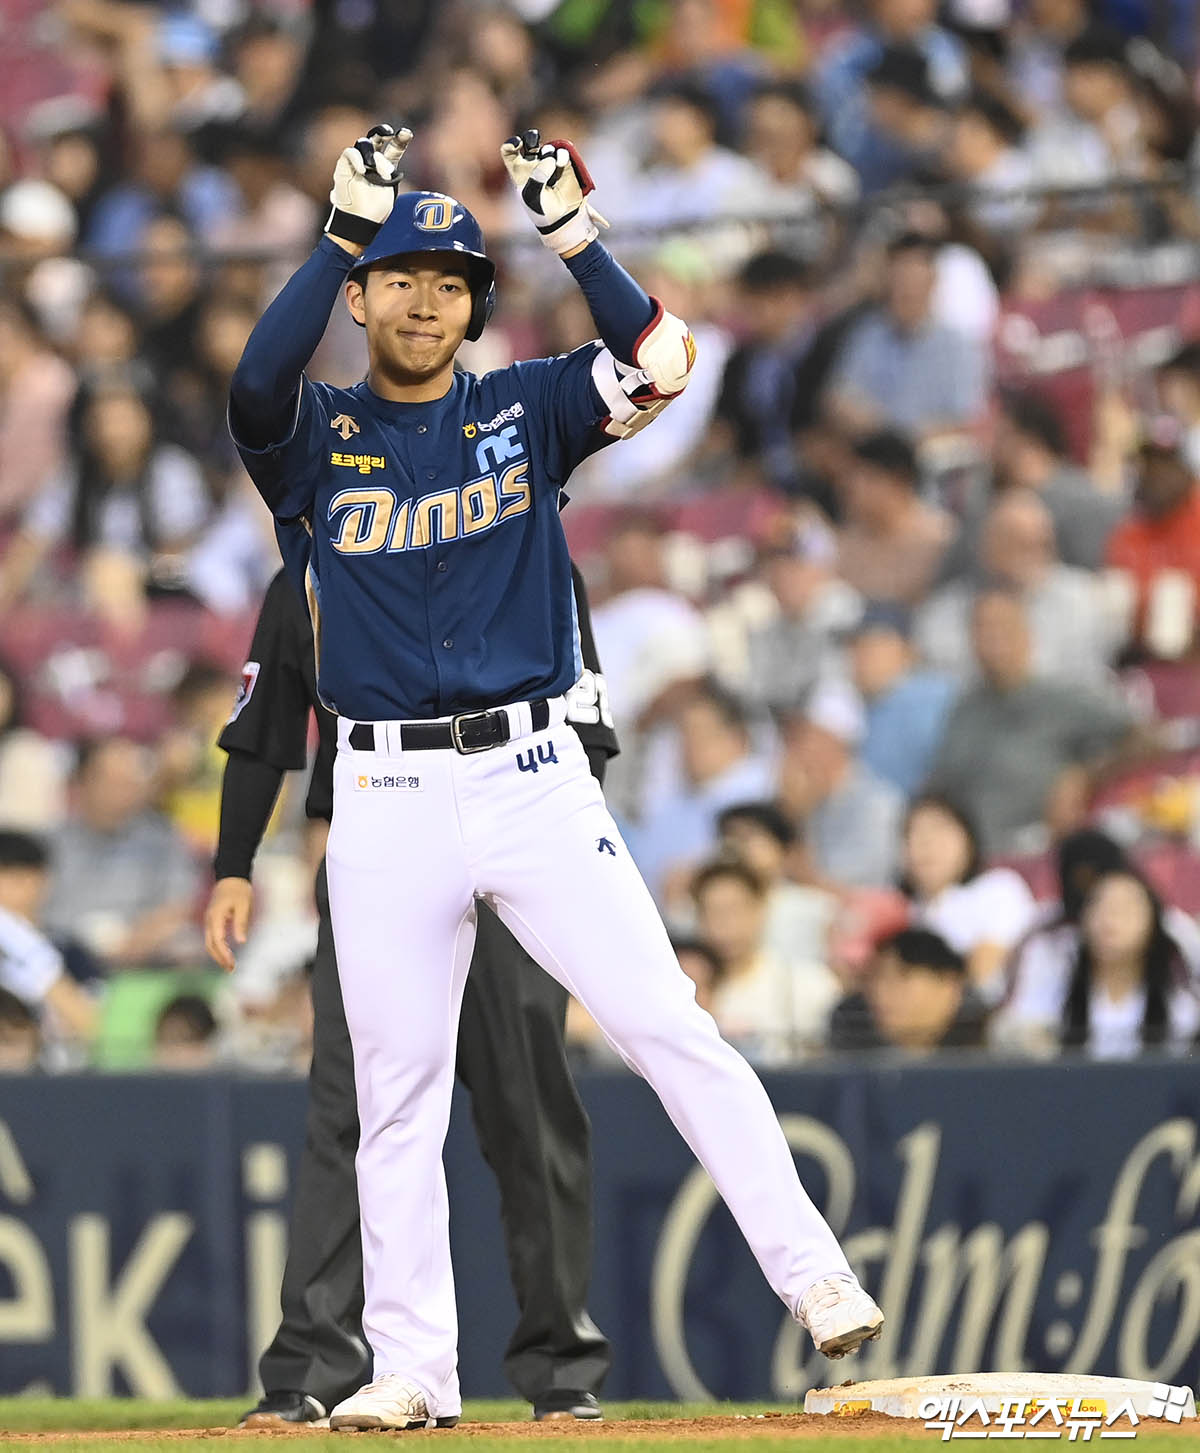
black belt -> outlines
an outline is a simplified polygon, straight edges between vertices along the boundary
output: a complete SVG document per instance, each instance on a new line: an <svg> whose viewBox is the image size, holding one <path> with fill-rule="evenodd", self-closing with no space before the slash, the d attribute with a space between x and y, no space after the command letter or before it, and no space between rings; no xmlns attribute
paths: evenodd
<svg viewBox="0 0 1200 1453"><path fill-rule="evenodd" d="M404 752L455 748L461 755L484 751L506 743L512 738L508 713L503 708L459 714L448 721L403 723L400 727L400 745ZM356 723L349 729L349 745L353 750L374 751L376 747L375 727L369 723ZM535 733L549 726L549 704L544 698L530 702L531 728Z"/></svg>

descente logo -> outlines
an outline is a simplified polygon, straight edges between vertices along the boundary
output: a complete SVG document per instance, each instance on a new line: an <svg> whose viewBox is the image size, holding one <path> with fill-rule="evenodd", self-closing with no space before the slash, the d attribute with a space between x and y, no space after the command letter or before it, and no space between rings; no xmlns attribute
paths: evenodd
<svg viewBox="0 0 1200 1453"><path fill-rule="evenodd" d="M505 423L524 416L523 404L519 401L500 411L489 422L474 422L463 425L464 436L468 439L472 439L480 432L486 432L493 431Z"/></svg>

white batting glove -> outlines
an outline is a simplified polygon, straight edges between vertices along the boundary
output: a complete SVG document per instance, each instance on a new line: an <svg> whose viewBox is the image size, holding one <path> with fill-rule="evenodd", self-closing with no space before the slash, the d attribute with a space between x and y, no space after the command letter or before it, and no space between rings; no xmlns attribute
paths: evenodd
<svg viewBox="0 0 1200 1453"><path fill-rule="evenodd" d="M598 236L597 223L606 228L609 224L586 200L594 185L585 165L572 144L561 140L541 144L539 131L529 130L519 137L513 136L501 146L501 156L525 207L547 247L559 255L591 242Z"/></svg>
<svg viewBox="0 0 1200 1453"><path fill-rule="evenodd" d="M341 153L336 165L330 198L332 209L324 230L333 238L366 247L390 213L401 177L400 163L413 134L407 127L396 128L381 123Z"/></svg>

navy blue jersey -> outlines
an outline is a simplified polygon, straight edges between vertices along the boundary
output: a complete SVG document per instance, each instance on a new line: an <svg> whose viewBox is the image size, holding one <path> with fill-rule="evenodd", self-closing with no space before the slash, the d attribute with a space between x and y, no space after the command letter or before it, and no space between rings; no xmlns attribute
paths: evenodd
<svg viewBox="0 0 1200 1453"><path fill-rule="evenodd" d="M563 695L582 672L569 557L559 517L559 492L575 465L609 439L601 426L608 414L590 378L598 343L563 356L518 363L482 377L456 371L449 394L432 403L397 403L379 398L364 382L345 390L303 379L292 436L274 448L257 451L238 443L245 465L280 522L301 521L311 533L308 591L317 625L319 691L338 714L360 720L426 718L538 697Z"/></svg>

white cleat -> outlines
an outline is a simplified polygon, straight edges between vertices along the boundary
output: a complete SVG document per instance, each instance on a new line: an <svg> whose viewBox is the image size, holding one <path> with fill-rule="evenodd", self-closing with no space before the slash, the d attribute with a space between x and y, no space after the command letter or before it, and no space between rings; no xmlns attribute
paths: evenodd
<svg viewBox="0 0 1200 1453"><path fill-rule="evenodd" d="M828 1358L835 1359L858 1350L862 1344L879 1337L884 1321L883 1312L852 1276L833 1275L818 1280L805 1294L799 1308L798 1319L808 1329L819 1352Z"/></svg>
<svg viewBox="0 0 1200 1453"><path fill-rule="evenodd" d="M384 1374L360 1389L335 1407L329 1417L330 1430L446 1428L456 1426L460 1415L438 1416L431 1414L425 1392L400 1374Z"/></svg>

